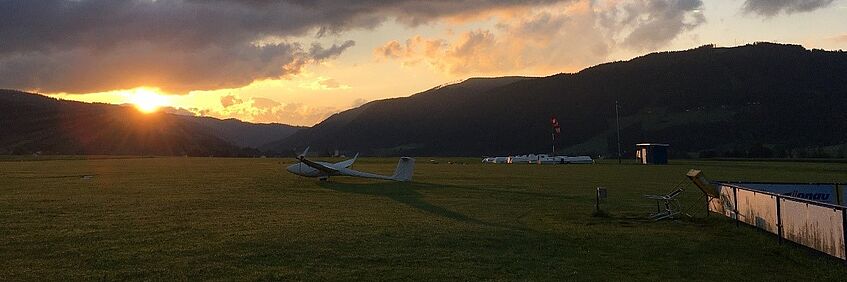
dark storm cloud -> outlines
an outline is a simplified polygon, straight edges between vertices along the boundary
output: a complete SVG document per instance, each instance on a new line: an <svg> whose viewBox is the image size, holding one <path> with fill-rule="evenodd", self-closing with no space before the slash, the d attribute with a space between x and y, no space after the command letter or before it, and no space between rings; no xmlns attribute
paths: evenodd
<svg viewBox="0 0 847 282"><path fill-rule="evenodd" d="M140 86L156 86L170 93L184 93L191 90L229 88L243 86L257 79L274 78L290 73L296 73L303 64L298 64L304 56L297 45L281 44L258 47L247 44L218 47L212 46L204 48L184 49L141 42L106 51L102 51L78 47L67 50L56 50L48 52L25 52L3 57L0 61L0 84L20 88L34 88L42 92L60 92L81 93L133 88Z"/></svg>
<svg viewBox="0 0 847 282"><path fill-rule="evenodd" d="M829 5L835 0L746 0L744 4L744 11L757 14L768 17L783 13L788 14L800 12L809 12Z"/></svg>
<svg viewBox="0 0 847 282"><path fill-rule="evenodd" d="M355 45L355 41L349 40L340 45L334 44L328 48L324 48L319 44L313 44L309 51L309 55L313 58L320 60L322 60L335 57L339 55L346 49L351 47Z"/></svg>
<svg viewBox="0 0 847 282"><path fill-rule="evenodd" d="M257 79L274 78L298 72L303 65L321 60L334 58L356 43L350 40L327 47L313 45L306 51L301 42L292 42L291 38L317 33L338 33L355 28L372 28L389 19L396 18L399 22L411 25L421 24L443 17L477 13L495 9L555 1L483 1L352 1L172 0L42 0L36 1L0 0L0 87L35 89L45 92L90 92L131 88L144 85L161 87L165 91L184 93L191 90L214 89L243 86Z"/></svg>
<svg viewBox="0 0 847 282"><path fill-rule="evenodd" d="M370 0L348 1L326 0L291 0L287 1L281 1L296 5L312 12L326 20L324 27L334 30L339 29L344 29L349 26L361 26L376 25L382 22L386 16L396 17L398 21L412 26L426 23L439 18L473 14L498 9L526 6L534 6L559 2L570 2L574 0L437 0ZM268 7L280 1L263 0L222 0L226 2L234 2L261 7Z"/></svg>

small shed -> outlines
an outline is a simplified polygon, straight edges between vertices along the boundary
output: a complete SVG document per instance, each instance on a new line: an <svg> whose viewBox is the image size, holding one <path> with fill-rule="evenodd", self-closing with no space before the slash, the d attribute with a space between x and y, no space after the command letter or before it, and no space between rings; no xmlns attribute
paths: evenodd
<svg viewBox="0 0 847 282"><path fill-rule="evenodd" d="M653 143L641 143L636 145L636 158L640 164L667 164L668 160L668 152L669 144Z"/></svg>

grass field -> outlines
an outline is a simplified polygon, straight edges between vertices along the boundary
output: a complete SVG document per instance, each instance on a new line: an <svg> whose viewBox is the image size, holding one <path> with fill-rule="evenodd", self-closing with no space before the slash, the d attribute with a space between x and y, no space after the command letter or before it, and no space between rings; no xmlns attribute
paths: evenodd
<svg viewBox="0 0 847 282"><path fill-rule="evenodd" d="M827 163L676 161L667 166L603 163L592 165L536 166L524 165L482 165L478 159L450 159L468 164L428 164L428 158L419 158L413 183L383 182L339 177L325 183L288 174L280 166L292 163L292 159L160 158L71 160L0 161L0 280L119 279L299 279L390 280L407 279L448 280L749 280L754 281L845 280L847 268L841 261L795 245L778 245L775 237L715 215L706 219L702 203L691 209L696 219L652 223L644 218L656 206L641 198L641 194L668 192L690 168L701 168L710 179L765 181L847 181L847 163ZM364 159L354 164L355 169L391 174L397 159ZM610 197L602 205L609 217L591 217L596 186L608 187ZM693 204L700 192L686 181L686 204Z"/></svg>

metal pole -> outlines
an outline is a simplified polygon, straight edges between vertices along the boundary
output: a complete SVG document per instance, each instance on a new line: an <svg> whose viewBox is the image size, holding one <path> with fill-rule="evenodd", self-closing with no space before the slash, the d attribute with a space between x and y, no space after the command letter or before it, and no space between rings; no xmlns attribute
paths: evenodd
<svg viewBox="0 0 847 282"><path fill-rule="evenodd" d="M599 189L596 189L595 193L596 203L595 209L598 214L600 210Z"/></svg>
<svg viewBox="0 0 847 282"><path fill-rule="evenodd" d="M619 105L617 99L615 102L616 126L617 138L617 149L618 161L620 165L622 162L621 158L622 156L621 152L620 135L619 113Z"/></svg>
<svg viewBox="0 0 847 282"><path fill-rule="evenodd" d="M783 227L781 215L781 200L779 196L776 196L776 205L777 219L777 223L778 233L777 233L779 240L779 241L780 246L783 242Z"/></svg>
<svg viewBox="0 0 847 282"><path fill-rule="evenodd" d="M551 135L552 139L551 137L552 143L551 141L552 147L552 154L550 155L554 156L556 155L555 150L555 128L554 131Z"/></svg>
<svg viewBox="0 0 847 282"><path fill-rule="evenodd" d="M710 216L710 205L712 197L707 194L706 196L705 211L705 216L708 217Z"/></svg>
<svg viewBox="0 0 847 282"><path fill-rule="evenodd" d="M739 227L740 219L739 220L738 208L737 189L736 187L733 187L734 203L734 210L736 222L736 227Z"/></svg>

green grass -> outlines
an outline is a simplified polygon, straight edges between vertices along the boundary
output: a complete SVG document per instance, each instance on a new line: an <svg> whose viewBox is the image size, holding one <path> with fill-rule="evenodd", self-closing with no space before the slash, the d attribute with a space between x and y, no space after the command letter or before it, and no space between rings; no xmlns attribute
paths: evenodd
<svg viewBox="0 0 847 282"><path fill-rule="evenodd" d="M467 164L428 164L429 158L419 158L413 183L398 183L338 177L327 183L288 174L280 167L292 163L290 159L148 158L0 162L0 280L117 279L229 279L460 280L751 280L755 281L840 280L847 276L847 267L841 261L792 244L778 245L775 237L715 215L707 218L701 204L692 209L697 219L653 223L644 219L655 205L641 198L642 194L669 192L689 168L703 169L708 178L728 180L824 182L847 181L847 164L825 163L674 161L667 166L603 163L592 165L536 166L526 165L482 165L478 159L449 159ZM363 158L353 168L388 174L392 173L397 160ZM596 186L608 187L609 198L601 204L607 216L592 216ZM686 181L685 203L690 204L699 197L698 190Z"/></svg>

